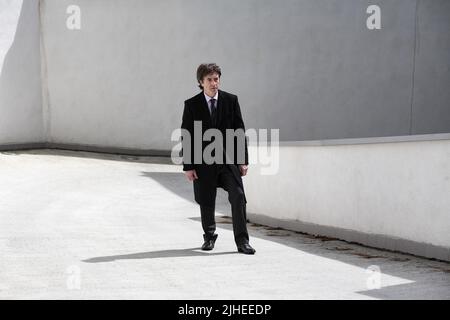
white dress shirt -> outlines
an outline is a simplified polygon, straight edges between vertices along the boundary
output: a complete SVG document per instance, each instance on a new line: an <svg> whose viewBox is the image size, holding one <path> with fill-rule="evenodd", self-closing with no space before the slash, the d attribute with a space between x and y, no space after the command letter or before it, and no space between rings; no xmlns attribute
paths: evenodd
<svg viewBox="0 0 450 320"><path fill-rule="evenodd" d="M215 105L217 110L218 102L218 91L217 91L214 97L210 97L206 94L204 93L210 113L211 115L212 113L210 100L212 99L215 99L216 100Z"/></svg>

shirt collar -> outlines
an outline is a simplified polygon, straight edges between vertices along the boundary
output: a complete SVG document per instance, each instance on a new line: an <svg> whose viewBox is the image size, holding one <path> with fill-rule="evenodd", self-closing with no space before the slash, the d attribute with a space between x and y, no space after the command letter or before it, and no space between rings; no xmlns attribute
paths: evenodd
<svg viewBox="0 0 450 320"><path fill-rule="evenodd" d="M214 97L210 97L203 92L207 102L209 105L209 101L214 98L217 102L218 100L218 91L217 91Z"/></svg>

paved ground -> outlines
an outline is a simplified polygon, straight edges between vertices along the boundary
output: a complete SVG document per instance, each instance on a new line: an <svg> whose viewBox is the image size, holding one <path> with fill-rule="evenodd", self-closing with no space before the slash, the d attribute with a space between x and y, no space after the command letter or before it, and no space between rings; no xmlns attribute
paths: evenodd
<svg viewBox="0 0 450 320"><path fill-rule="evenodd" d="M21 152L0 152L0 298L5 299L450 299L450 264L407 255L368 248L348 243L250 224L251 243L257 251L256 255L250 256L237 253L233 241L230 219L223 215L230 213L225 194L220 192L218 203L218 239L214 252L204 252L198 249L202 241L198 207L193 201L192 188L182 175L180 167L172 165L164 158L127 157L63 151L40 150Z"/></svg>

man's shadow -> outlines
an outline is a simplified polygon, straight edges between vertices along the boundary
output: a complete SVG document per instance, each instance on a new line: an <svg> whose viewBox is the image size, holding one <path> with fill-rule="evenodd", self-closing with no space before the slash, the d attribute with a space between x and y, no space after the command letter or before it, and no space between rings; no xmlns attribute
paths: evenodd
<svg viewBox="0 0 450 320"><path fill-rule="evenodd" d="M109 262L119 260L147 259L174 257L199 256L223 255L230 254L237 254L237 251L229 252L218 252L216 253L201 251L201 248L197 247L193 248L179 249L165 250L155 251L136 253L121 255L106 256L96 257L88 259L81 261L88 263L92 263Z"/></svg>
<svg viewBox="0 0 450 320"><path fill-rule="evenodd" d="M177 249L169 250L165 250L146 252L134 253L122 255L93 257L82 261L88 263L110 262L117 260L150 259L174 257L201 256L207 257L210 256L215 255L238 254L238 251L226 252L220 252L202 251L200 247L193 248ZM186 183L186 179L182 173L174 172L142 172L142 176L149 178L157 182L167 189L179 196L189 201L194 202L193 195L192 184ZM216 203L216 212L225 212L229 209L229 205L227 201L225 192L219 188ZM196 217L189 219L200 222L200 218ZM230 230L232 226L226 226L224 227ZM218 227L223 226L218 224Z"/></svg>

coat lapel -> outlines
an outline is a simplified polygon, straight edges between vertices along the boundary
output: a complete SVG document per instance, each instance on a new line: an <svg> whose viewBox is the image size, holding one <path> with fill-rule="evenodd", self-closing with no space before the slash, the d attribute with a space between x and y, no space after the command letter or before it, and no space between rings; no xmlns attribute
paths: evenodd
<svg viewBox="0 0 450 320"><path fill-rule="evenodd" d="M198 96L199 101L199 105L201 109L201 114L202 122L206 124L206 127L210 128L211 126L211 117L208 105L204 96L203 92L201 92Z"/></svg>
<svg viewBox="0 0 450 320"><path fill-rule="evenodd" d="M217 119L217 128L220 128L220 125L222 121L224 113L224 98L222 93L219 89L218 99L218 103L217 108L218 112Z"/></svg>

